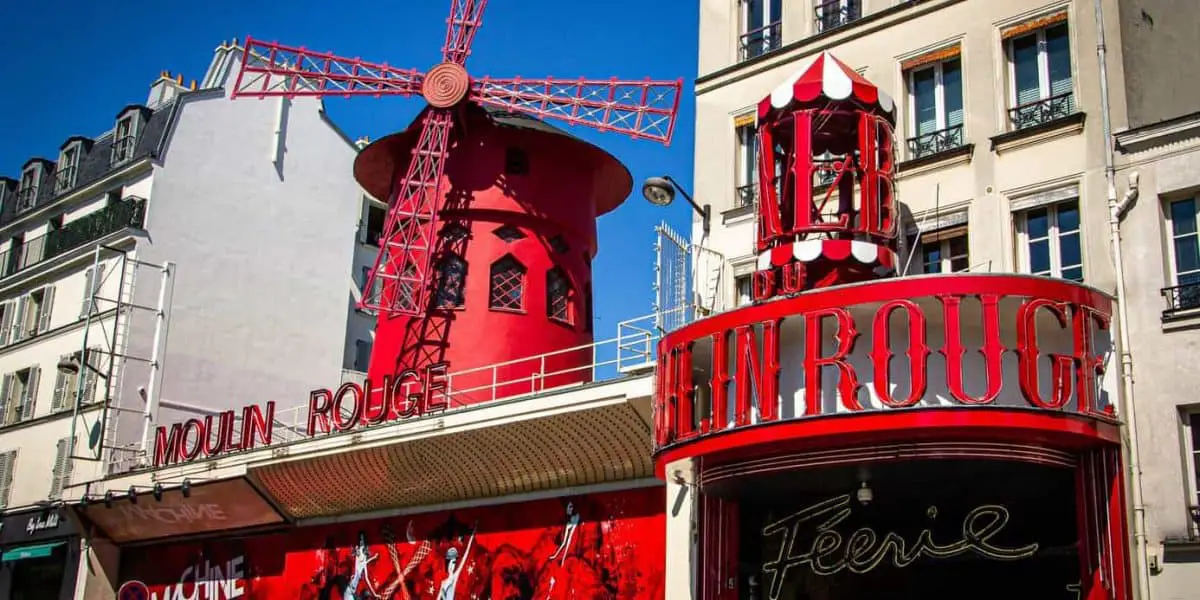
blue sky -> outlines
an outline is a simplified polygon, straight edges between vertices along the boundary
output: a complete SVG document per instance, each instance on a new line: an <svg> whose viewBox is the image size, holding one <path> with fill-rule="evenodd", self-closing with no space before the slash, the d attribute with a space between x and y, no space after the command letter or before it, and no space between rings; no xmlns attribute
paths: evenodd
<svg viewBox="0 0 1200 600"><path fill-rule="evenodd" d="M16 177L24 161L35 155L55 160L60 144L70 135L96 135L111 127L116 112L126 104L145 101L149 83L163 70L184 74L185 80L202 78L213 48L223 40L247 36L405 67L428 68L438 62L450 0L358 0L346 3L308 0L233 3L66 0L54 3L23 3L10 9L0 34L0 68L7 74L5 92L0 95L0 174ZM490 0L467 67L473 75L516 76L611 77L685 79L676 133L670 147L573 126L567 129L611 152L632 169L636 190L621 208L600 219L600 252L594 266L596 338L615 336L617 321L651 312L655 224L663 219L686 234L691 211L682 200L665 209L651 206L640 196L640 183L645 177L667 173L690 186L691 181L694 116L691 88L696 70L697 4L694 0L607 0L603 3L554 0ZM406 126L423 104L417 99L334 98L326 101L331 116L349 136L376 138Z"/></svg>

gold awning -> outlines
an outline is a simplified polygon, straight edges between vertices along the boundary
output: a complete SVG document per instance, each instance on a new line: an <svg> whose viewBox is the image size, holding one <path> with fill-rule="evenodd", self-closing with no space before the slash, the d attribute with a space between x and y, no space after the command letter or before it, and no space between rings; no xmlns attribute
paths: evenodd
<svg viewBox="0 0 1200 600"><path fill-rule="evenodd" d="M1064 10L1056 13L1038 18L1005 28L1001 32L1001 38L1005 40L1060 23L1067 21L1068 17L1067 12Z"/></svg>
<svg viewBox="0 0 1200 600"><path fill-rule="evenodd" d="M937 49L915 57L902 61L901 68L903 71L907 71L934 63L952 59L961 55L961 46L957 43L951 46Z"/></svg>

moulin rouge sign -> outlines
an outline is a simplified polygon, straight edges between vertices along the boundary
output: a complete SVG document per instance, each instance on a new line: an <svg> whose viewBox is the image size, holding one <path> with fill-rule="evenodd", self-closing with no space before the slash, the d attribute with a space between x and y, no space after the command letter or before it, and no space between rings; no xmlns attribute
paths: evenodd
<svg viewBox="0 0 1200 600"><path fill-rule="evenodd" d="M803 388L798 419L822 414L822 372L835 372L839 402L849 412L864 411L863 388L868 386L884 409L915 407L925 398L932 377L945 376L945 389L955 403L965 406L995 405L1002 396L1006 377L1016 380L1020 395L1029 407L1046 410L1073 409L1081 414L1111 417L1109 407L1100 407L1098 381L1104 370L1103 350L1095 343L1110 327L1110 299L1087 287L1063 281L1021 276L951 275L936 277L900 279L812 292L743 308L694 323L664 337L659 346L659 373L655 403L655 441L658 448L714 432L750 425L756 410L758 423L780 419L780 372L794 369ZM967 391L964 363L967 351L983 355L982 382L971 381L971 388L982 387L982 392ZM781 334L785 321L800 320L804 330L796 351L781 352ZM700 342L710 345L712 358L707 381L697 381L693 373L709 364L693 364L693 349ZM1069 340L1070 352L1046 352L1038 338ZM943 346L932 350L927 342L932 322L940 321ZM964 322L963 301L968 298L977 303L980 317L973 323ZM710 389L709 410L701 411L695 394L701 385ZM945 369L932 373L929 357L935 350L944 356ZM905 347L896 353L892 339L900 339L895 322L907 333ZM1004 354L1016 354L1016 374L1006 373ZM876 307L864 327L861 311ZM1006 348L1003 339L1015 336L1015 347ZM900 375L893 378L893 362L901 362ZM969 329L982 342L967 343ZM860 305L857 323L849 307Z"/></svg>
<svg viewBox="0 0 1200 600"><path fill-rule="evenodd" d="M440 412L448 408L447 383L447 363L431 364L421 371L410 369L384 377L380 388L374 387L368 378L362 385L349 381L334 389L322 388L309 393L305 434L310 437L320 434L332 433ZM154 467L208 458L269 445L273 442L276 401L270 401L262 405L247 405L239 411L227 410L222 413L157 427L155 435ZM371 395L367 390L377 390L381 393Z"/></svg>

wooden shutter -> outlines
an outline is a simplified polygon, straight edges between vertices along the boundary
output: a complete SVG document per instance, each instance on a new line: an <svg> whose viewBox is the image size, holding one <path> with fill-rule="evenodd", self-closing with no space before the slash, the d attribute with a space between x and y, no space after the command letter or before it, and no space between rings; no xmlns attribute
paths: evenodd
<svg viewBox="0 0 1200 600"><path fill-rule="evenodd" d="M33 417L35 410L36 402L40 380L40 367L36 367L29 368L29 374L27 379L27 383L23 391L19 414L19 420L25 420Z"/></svg>
<svg viewBox="0 0 1200 600"><path fill-rule="evenodd" d="M90 267L85 270L84 295L81 306L80 318L86 317L90 311L92 297L93 281L93 271Z"/></svg>
<svg viewBox="0 0 1200 600"><path fill-rule="evenodd" d="M69 406L67 397L70 378L73 377L62 371L57 371L51 409L53 411L59 411L64 409ZM64 355L60 357L60 361L66 361L71 355Z"/></svg>
<svg viewBox="0 0 1200 600"><path fill-rule="evenodd" d="M0 385L0 425L8 424L8 414L11 403L11 397L13 390L13 380L14 376L11 372L3 375Z"/></svg>
<svg viewBox="0 0 1200 600"><path fill-rule="evenodd" d="M99 349L88 349L85 354L87 359L86 364L94 368L89 369L85 366L82 371L83 377L82 385L84 386L82 397L82 403L90 403L96 401L96 390L99 377L97 359L99 353Z"/></svg>
<svg viewBox="0 0 1200 600"><path fill-rule="evenodd" d="M10 333L14 319L14 312L16 308L15 302L6 302L0 305L0 346L8 345Z"/></svg>
<svg viewBox="0 0 1200 600"><path fill-rule="evenodd" d="M39 311L37 329L39 333L47 331L50 327L54 296L55 296L55 286L50 285L43 288L43 295L42 300L39 306Z"/></svg>
<svg viewBox="0 0 1200 600"><path fill-rule="evenodd" d="M17 342L25 338L27 333L25 323L30 301L30 297L26 295L20 298L17 304L17 310L14 318L11 338L12 342Z"/></svg>
<svg viewBox="0 0 1200 600"><path fill-rule="evenodd" d="M49 496L54 499L60 498L63 490L69 483L72 470L72 462L70 458L73 444L71 437L65 437L57 441L56 454L52 478L52 483Z"/></svg>
<svg viewBox="0 0 1200 600"><path fill-rule="evenodd" d="M0 508L6 508L9 504L12 482L14 475L17 450L12 450L0 454Z"/></svg>

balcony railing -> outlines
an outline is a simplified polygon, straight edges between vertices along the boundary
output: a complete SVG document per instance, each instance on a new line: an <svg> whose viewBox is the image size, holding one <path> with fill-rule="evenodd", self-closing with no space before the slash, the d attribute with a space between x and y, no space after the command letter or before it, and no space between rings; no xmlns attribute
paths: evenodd
<svg viewBox="0 0 1200 600"><path fill-rule="evenodd" d="M112 147L111 164L116 165L132 158L135 149L136 141L136 137L132 135L126 135L114 141Z"/></svg>
<svg viewBox="0 0 1200 600"><path fill-rule="evenodd" d="M35 185L31 185L18 190L17 195L17 212L23 212L32 208L36 205L38 196L39 186Z"/></svg>
<svg viewBox="0 0 1200 600"><path fill-rule="evenodd" d="M861 14L860 0L829 0L816 4L815 9L815 24L817 33L825 32L848 24L860 18Z"/></svg>
<svg viewBox="0 0 1200 600"><path fill-rule="evenodd" d="M735 208L751 207L757 205L758 193L758 187L757 183L746 184L735 188Z"/></svg>
<svg viewBox="0 0 1200 600"><path fill-rule="evenodd" d="M963 135L964 129L962 125L954 126L920 135L907 140L910 160L937 154L963 146Z"/></svg>
<svg viewBox="0 0 1200 600"><path fill-rule="evenodd" d="M748 60L780 48L782 39L781 33L782 23L778 21L759 28L749 31L741 35L739 39L739 61Z"/></svg>
<svg viewBox="0 0 1200 600"><path fill-rule="evenodd" d="M1175 316L1179 313L1200 308L1200 283L1190 283L1162 289L1162 293L1167 303L1167 308L1162 312L1163 319Z"/></svg>
<svg viewBox="0 0 1200 600"><path fill-rule="evenodd" d="M137 197L128 197L43 235L28 240L6 252L0 254L0 277L6 277L84 245L93 242L127 227L142 228L144 224L145 200Z"/></svg>
<svg viewBox="0 0 1200 600"><path fill-rule="evenodd" d="M1018 130L1043 124L1070 116L1075 110L1072 91L1040 100L1020 105L1009 110L1009 114L1014 130Z"/></svg>
<svg viewBox="0 0 1200 600"><path fill-rule="evenodd" d="M62 192L74 186L75 182L77 167L67 167L67 168L56 171L56 192Z"/></svg>

